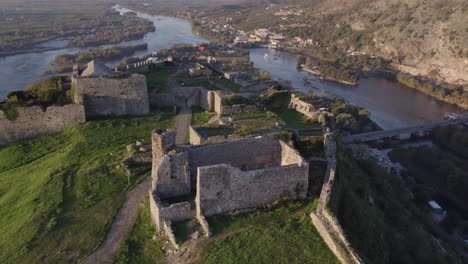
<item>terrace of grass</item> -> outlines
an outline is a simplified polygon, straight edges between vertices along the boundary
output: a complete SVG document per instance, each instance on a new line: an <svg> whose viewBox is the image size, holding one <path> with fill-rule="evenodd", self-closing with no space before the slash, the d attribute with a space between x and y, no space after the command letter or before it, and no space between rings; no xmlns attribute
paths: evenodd
<svg viewBox="0 0 468 264"><path fill-rule="evenodd" d="M41 263L54 263L77 262L93 252L103 240L128 191L148 173L133 173L129 176L121 163L127 154L126 145L138 139L144 139L149 143L152 130L156 128L175 127L174 116L165 115L159 122L153 117L134 117L91 121L60 132L17 142L5 147L0 148L0 238L0 263L36 263L39 258Z"/></svg>
<svg viewBox="0 0 468 264"><path fill-rule="evenodd" d="M177 71L177 68L173 67L168 67L170 68L158 68L150 70L146 75L148 90L150 92L157 92L159 93L167 91L168 87L168 83L169 77Z"/></svg>

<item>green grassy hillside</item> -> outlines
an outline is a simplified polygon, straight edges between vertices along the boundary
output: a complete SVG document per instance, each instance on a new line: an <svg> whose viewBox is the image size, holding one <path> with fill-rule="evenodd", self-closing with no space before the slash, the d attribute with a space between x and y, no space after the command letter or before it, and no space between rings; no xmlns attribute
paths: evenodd
<svg viewBox="0 0 468 264"><path fill-rule="evenodd" d="M444 241L434 239L435 230L424 221L424 213L415 206L412 193L406 188L401 178L396 176L387 174L374 163L366 161L358 162L342 145L338 148L337 163L337 171L334 190L331 200L330 208L338 219L353 247L358 253L365 263L459 263L454 254Z"/></svg>
<svg viewBox="0 0 468 264"><path fill-rule="evenodd" d="M37 262L54 263L75 262L92 252L104 238L105 234L122 202L128 189L126 171L121 162L126 151L125 146L140 137L149 140L151 130L155 128L174 126L173 117L167 117L158 122L152 117L142 117L96 121L92 121L57 134L48 135L29 140L22 141L0 149L0 263L33 263ZM132 186L145 175L141 174L130 176Z"/></svg>

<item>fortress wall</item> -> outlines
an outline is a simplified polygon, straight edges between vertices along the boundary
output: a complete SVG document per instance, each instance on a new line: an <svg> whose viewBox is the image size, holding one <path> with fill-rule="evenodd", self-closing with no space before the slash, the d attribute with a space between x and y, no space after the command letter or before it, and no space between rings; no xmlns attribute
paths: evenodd
<svg viewBox="0 0 468 264"><path fill-rule="evenodd" d="M199 106L206 110L210 111L214 111L214 91L209 91L201 87L185 87L173 91L169 93L149 93L149 99L151 106L166 107L178 106L181 107L186 106L190 107L195 106Z"/></svg>
<svg viewBox="0 0 468 264"><path fill-rule="evenodd" d="M2 111L0 111L0 146L8 144L14 141L38 136L47 133L58 132L75 125L76 124L85 122L85 118L84 107L81 105L69 104L71 105L59 106L51 106L44 112L40 106L27 107L20 107L16 108L17 115L16 119L12 121L7 119Z"/></svg>
<svg viewBox="0 0 468 264"><path fill-rule="evenodd" d="M149 113L149 104L147 100L135 99L126 99L111 97L104 96L100 97L92 96L85 96L83 101L86 111L86 115L91 117L102 116L122 116L143 115Z"/></svg>
<svg viewBox="0 0 468 264"><path fill-rule="evenodd" d="M86 113L89 116L104 116L113 115L117 116L126 115L143 115L149 113L149 104L146 77L138 74L133 74L125 78L112 78L99 76L97 77L80 77L76 79L76 94L74 99L78 103L85 105Z"/></svg>
<svg viewBox="0 0 468 264"><path fill-rule="evenodd" d="M214 112L219 113L217 114L222 114L222 99L220 95L218 93L214 92L213 93L213 101L214 105L213 108Z"/></svg>
<svg viewBox="0 0 468 264"><path fill-rule="evenodd" d="M205 89L200 89L200 107L201 107L206 110L210 111L214 111L214 94L216 94L212 91L209 91Z"/></svg>
<svg viewBox="0 0 468 264"><path fill-rule="evenodd" d="M212 143L219 143L231 141L235 141L244 139L246 138L240 135L234 134L226 136L222 136L222 135L218 136L204 137L200 135L194 127L190 126L189 129L189 136L190 144L193 145L202 145Z"/></svg>
<svg viewBox="0 0 468 264"><path fill-rule="evenodd" d="M281 165L281 147L280 142L266 139L251 139L249 140L244 140L199 146L189 149L190 168L192 175L196 175L195 169L200 166L205 166L226 163L238 168L252 169L268 167L275 167Z"/></svg>
<svg viewBox="0 0 468 264"><path fill-rule="evenodd" d="M323 185L316 211L311 213L311 218L314 225L327 245L342 263L351 264L359 264L363 263L359 256L352 247L347 239L344 231L338 221L329 211L328 206L332 193L335 180L336 166L336 144L333 133L328 133L324 135L325 153L328 163Z"/></svg>
<svg viewBox="0 0 468 264"><path fill-rule="evenodd" d="M171 93L150 93L149 96L149 101L151 106L164 107L168 107L179 106L183 102L179 102L175 96Z"/></svg>
<svg viewBox="0 0 468 264"><path fill-rule="evenodd" d="M166 198L186 195L190 194L191 190L190 185L190 175L188 165L188 152L180 152L182 153L171 154L165 155L162 160L154 176L153 181L154 186L156 186L155 192L162 198Z"/></svg>
<svg viewBox="0 0 468 264"><path fill-rule="evenodd" d="M204 138L198 133L194 127L190 126L189 127L189 143L192 145L199 145L204 144Z"/></svg>
<svg viewBox="0 0 468 264"><path fill-rule="evenodd" d="M227 164L199 167L197 177L197 214L201 213L206 216L210 216L235 210L253 208L269 204L280 198L283 195L288 195L293 199L301 199L306 197L308 180L308 164L306 163L301 166L293 165L263 169L251 171L243 171Z"/></svg>
<svg viewBox="0 0 468 264"><path fill-rule="evenodd" d="M158 230L162 230L162 224L164 220L177 221L182 221L195 218L195 210L191 206L190 202L184 202L172 204L170 206L164 207L161 202L159 197L153 193L150 192L150 205L151 215L156 226L157 226Z"/></svg>
<svg viewBox="0 0 468 264"><path fill-rule="evenodd" d="M298 151L284 142L280 140L281 150L281 156L282 154L281 164L282 166L295 164L300 165L301 165L304 161L302 157Z"/></svg>
<svg viewBox="0 0 468 264"><path fill-rule="evenodd" d="M162 227L168 239L177 251L179 249L179 245L178 245L174 234L172 228L172 222L164 219Z"/></svg>
<svg viewBox="0 0 468 264"><path fill-rule="evenodd" d="M301 113L310 118L312 118L313 117L316 110L316 108L310 103L303 101L298 97L294 94L292 94L291 97L289 107Z"/></svg>
<svg viewBox="0 0 468 264"><path fill-rule="evenodd" d="M221 108L221 112L218 112L222 115L230 115L235 114L246 113L255 112L259 110L257 106L253 105L237 104L238 105L226 106L222 106Z"/></svg>

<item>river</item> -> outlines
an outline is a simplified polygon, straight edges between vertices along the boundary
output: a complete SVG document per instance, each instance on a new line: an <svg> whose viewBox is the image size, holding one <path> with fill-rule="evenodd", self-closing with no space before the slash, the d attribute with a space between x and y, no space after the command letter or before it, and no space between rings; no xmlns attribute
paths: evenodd
<svg viewBox="0 0 468 264"><path fill-rule="evenodd" d="M250 50L250 59L254 66L264 71L268 71L273 79L277 79L290 80L294 87L305 92L312 91L317 95L328 96L332 94L345 99L351 103L365 108L371 112L371 119L384 129L390 129L419 124L443 119L444 114L448 112L459 112L462 110L456 106L440 101L430 96L411 88L406 87L399 83L382 78L373 77L367 78L361 78L356 86L348 86L330 82L320 82L313 75L299 69L297 69L297 55L287 52L273 50L265 48L259 48ZM308 77L313 86L321 89L315 89L305 85L303 78Z"/></svg>
<svg viewBox="0 0 468 264"><path fill-rule="evenodd" d="M42 44L39 46L59 48L55 50L44 52L37 52L21 54L0 58L0 100L4 99L9 91L22 90L27 84L36 82L48 76L43 74L49 69L49 64L58 54L69 54L90 49L88 48L65 47L65 41L59 40L54 40ZM148 33L142 39L131 41L127 41L111 45L103 45L98 47L123 46L148 43L148 50L136 52L132 57L144 55L156 51L169 48L178 43L194 43L207 42L208 40L193 33L190 22L186 20L170 17L148 15L143 13L136 12L138 16L153 21L157 31ZM115 9L121 13L124 13L132 10L127 9L116 6ZM121 59L107 63L110 67L116 65Z"/></svg>
<svg viewBox="0 0 468 264"><path fill-rule="evenodd" d="M286 52L281 52L268 49L251 49L250 57L255 66L270 73L272 77L290 80L295 87L303 91L313 90L315 93L327 96L331 93L347 100L351 103L367 109L371 112L371 118L380 126L385 129L407 126L442 119L445 112L457 112L461 110L455 106L441 102L416 90L407 88L400 84L381 78L361 78L357 86L346 86L334 83L320 82L312 75L297 69L296 55ZM58 54L76 53L90 48L66 48L64 40L55 40L43 44L40 46L59 48L51 51L27 53L0 58L0 100L4 99L9 91L20 90L28 84L47 77L44 73L49 69L49 64ZM169 48L178 43L194 43L207 42L208 40L192 33L190 21L171 17L157 16L136 12L138 16L153 21L157 31L146 34L143 39L119 43L114 46L132 45L148 43L148 51L139 51L132 56L141 56L151 52ZM321 88L315 89L305 86L303 79L306 76L311 79L313 86ZM116 5L115 9L122 13L132 11ZM117 61L106 63L110 66L116 65ZM114 45L103 45L100 47L108 47ZM328 92L322 94L321 89ZM264 54L271 54L265 58Z"/></svg>

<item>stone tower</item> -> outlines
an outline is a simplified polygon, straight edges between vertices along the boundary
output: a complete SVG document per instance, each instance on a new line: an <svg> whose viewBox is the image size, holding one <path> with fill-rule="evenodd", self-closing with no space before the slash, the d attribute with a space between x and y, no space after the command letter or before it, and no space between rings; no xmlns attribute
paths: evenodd
<svg viewBox="0 0 468 264"><path fill-rule="evenodd" d="M155 186L159 167L164 156L166 154L175 147L175 142L176 134L175 130L171 129L157 129L152 132L152 153L153 157L152 170L152 175L153 187Z"/></svg>

